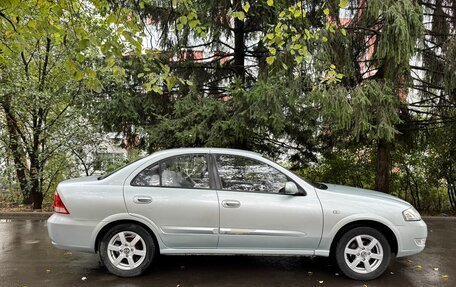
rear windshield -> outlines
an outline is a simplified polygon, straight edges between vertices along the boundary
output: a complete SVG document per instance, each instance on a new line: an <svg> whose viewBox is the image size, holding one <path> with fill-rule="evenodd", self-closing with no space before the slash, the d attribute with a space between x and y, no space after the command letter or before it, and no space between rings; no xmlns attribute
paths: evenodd
<svg viewBox="0 0 456 287"><path fill-rule="evenodd" d="M132 164L144 158L145 157L140 157L142 158L139 158L116 169L112 171L104 173L96 179L100 180L104 179L119 171Z"/></svg>

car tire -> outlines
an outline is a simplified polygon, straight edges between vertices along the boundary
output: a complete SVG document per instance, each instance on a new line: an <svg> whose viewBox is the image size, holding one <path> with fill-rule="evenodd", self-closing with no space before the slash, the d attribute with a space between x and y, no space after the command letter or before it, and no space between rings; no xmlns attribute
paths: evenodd
<svg viewBox="0 0 456 287"><path fill-rule="evenodd" d="M156 248L154 241L149 232L139 225L133 224L120 224L113 227L107 232L104 235L100 243L99 250L99 255L102 262L109 272L120 277L133 277L142 274L151 264L155 258Z"/></svg>
<svg viewBox="0 0 456 287"><path fill-rule="evenodd" d="M389 242L382 233L375 229L370 227L358 227L350 230L343 234L336 246L335 253L336 262L343 274L348 277L357 280L371 280L376 278L383 274L389 266L392 258L391 248Z"/></svg>

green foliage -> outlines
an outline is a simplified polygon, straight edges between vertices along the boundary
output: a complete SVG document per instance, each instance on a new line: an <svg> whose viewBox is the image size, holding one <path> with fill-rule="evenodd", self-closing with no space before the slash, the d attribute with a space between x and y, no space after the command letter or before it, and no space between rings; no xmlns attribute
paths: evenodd
<svg viewBox="0 0 456 287"><path fill-rule="evenodd" d="M342 130L349 131L357 139L364 138L370 140L386 139L390 141L393 140L397 131L394 127L401 122L397 112L399 104L399 99L392 88L390 83L386 83L375 80L368 80L353 88L346 88L342 86L332 86L327 89L322 88L313 90L311 96L316 104L320 106L324 123L331 126L334 131Z"/></svg>
<svg viewBox="0 0 456 287"><path fill-rule="evenodd" d="M374 58L378 61L378 65L384 67L385 78L389 80L403 83L404 77L410 76L410 58L415 54L417 41L423 34L424 27L423 24L422 8L415 1L405 0L394 0L392 1L372 1L368 6L366 17L376 19L381 15L383 19L383 26L381 30L381 36L376 47Z"/></svg>
<svg viewBox="0 0 456 287"><path fill-rule="evenodd" d="M372 149L367 149L360 145L342 149L341 149L335 148L333 149L322 158L318 165L311 165L299 170L298 173L307 178L313 181L318 182L334 183L339 184L353 186L370 189L374 189L374 163L372 160L374 153Z"/></svg>
<svg viewBox="0 0 456 287"><path fill-rule="evenodd" d="M89 140L94 134L89 135L79 128L84 112L79 108L80 94L90 91L100 94L103 90L101 75L107 76L118 82L125 80L126 73L119 60L126 55L142 55L141 39L143 27L137 14L126 6L113 7L109 1L39 1L35 2L10 0L2 3L0 11L0 126L5 127L1 135L6 151L6 155L14 165L17 179L16 184L21 191L25 202L29 203L33 202L35 208L40 208L43 195L53 188L60 177L54 175L68 168L64 160L58 160L62 165L60 170L54 162L58 158L63 158L69 154L80 155L77 147L95 144ZM145 88L161 93L164 85L171 90L177 81L173 76L168 66L156 64L159 68L144 72ZM84 162L84 156L80 156L77 161ZM156 57L151 53L150 58Z"/></svg>

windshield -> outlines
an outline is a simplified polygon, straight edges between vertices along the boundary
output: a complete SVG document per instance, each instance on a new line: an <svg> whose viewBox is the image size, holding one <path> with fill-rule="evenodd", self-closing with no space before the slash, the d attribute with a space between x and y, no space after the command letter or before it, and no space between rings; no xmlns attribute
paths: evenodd
<svg viewBox="0 0 456 287"><path fill-rule="evenodd" d="M316 188L320 189L325 190L329 187L328 186L322 183L316 182L311 181L307 179L302 176L291 170L288 171L292 172L295 175L302 179L303 180Z"/></svg>

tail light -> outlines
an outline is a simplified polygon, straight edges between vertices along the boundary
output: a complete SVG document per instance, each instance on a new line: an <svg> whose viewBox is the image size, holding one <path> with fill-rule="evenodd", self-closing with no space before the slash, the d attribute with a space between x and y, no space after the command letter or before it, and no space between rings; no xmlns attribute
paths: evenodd
<svg viewBox="0 0 456 287"><path fill-rule="evenodd" d="M55 214L56 213L65 214L69 214L69 213L59 195L57 191L56 190L53 204Z"/></svg>

